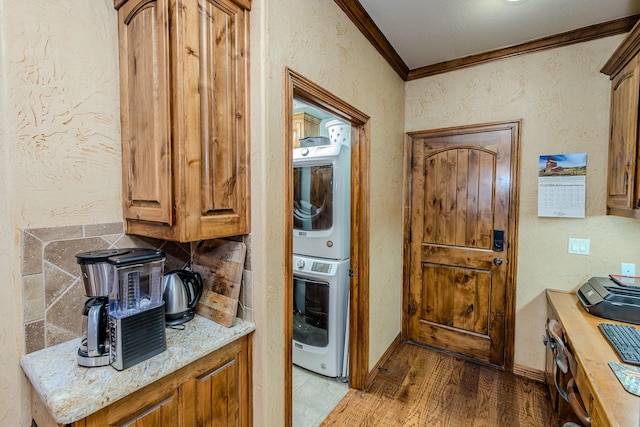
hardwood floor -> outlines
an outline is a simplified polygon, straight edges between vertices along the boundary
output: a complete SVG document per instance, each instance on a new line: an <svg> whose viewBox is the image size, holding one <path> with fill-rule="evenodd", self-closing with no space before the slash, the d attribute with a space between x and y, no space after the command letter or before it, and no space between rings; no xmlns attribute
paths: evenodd
<svg viewBox="0 0 640 427"><path fill-rule="evenodd" d="M321 425L326 426L373 426L377 427L398 426L449 426L453 427L482 426L500 427L529 426L543 427L552 425L552 412L547 390L544 384L503 372L412 344L401 343L377 375L369 390L364 392L351 389Z"/></svg>

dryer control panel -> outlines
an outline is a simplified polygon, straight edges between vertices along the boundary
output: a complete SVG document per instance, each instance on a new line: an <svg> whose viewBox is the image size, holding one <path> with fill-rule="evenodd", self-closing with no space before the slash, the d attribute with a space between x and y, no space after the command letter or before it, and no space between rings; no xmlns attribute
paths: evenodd
<svg viewBox="0 0 640 427"><path fill-rule="evenodd" d="M331 276L336 274L337 268L338 263L329 261L319 261L316 259L311 259L303 257L294 256L294 272L303 272L312 273Z"/></svg>

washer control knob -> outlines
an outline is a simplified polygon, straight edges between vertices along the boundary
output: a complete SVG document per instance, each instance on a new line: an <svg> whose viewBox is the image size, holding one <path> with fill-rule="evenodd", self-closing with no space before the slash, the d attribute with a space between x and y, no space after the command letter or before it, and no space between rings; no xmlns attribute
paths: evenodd
<svg viewBox="0 0 640 427"><path fill-rule="evenodd" d="M305 261L301 259L300 258L297 262L297 266L299 269L303 269L305 265Z"/></svg>
<svg viewBox="0 0 640 427"><path fill-rule="evenodd" d="M302 156L307 156L309 153L309 149L307 147L303 147L300 152Z"/></svg>

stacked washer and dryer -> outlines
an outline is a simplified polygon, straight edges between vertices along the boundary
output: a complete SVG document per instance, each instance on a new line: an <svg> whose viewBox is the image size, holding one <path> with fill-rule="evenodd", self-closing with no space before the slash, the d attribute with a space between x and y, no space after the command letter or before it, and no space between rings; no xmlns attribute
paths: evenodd
<svg viewBox="0 0 640 427"><path fill-rule="evenodd" d="M293 290L293 364L329 377L341 377L345 382L347 377L349 276L350 234L350 125L339 120L331 120L325 124L329 136L300 139L300 148L294 148L293 159L294 171Z"/></svg>

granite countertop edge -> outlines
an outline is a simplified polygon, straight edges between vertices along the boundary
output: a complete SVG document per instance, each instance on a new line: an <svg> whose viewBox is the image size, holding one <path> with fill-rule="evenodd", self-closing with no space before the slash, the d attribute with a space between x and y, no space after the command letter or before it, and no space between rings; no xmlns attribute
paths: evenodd
<svg viewBox="0 0 640 427"><path fill-rule="evenodd" d="M167 328L167 350L162 353L122 371L117 370L110 366L91 368L82 367L77 364L76 355L79 344L79 338L25 355L21 359L20 364L23 370L55 421L60 424L69 424L81 419L113 403L248 334L255 330L255 324L236 318L233 326L228 328L196 314L193 320L185 324L184 330Z"/></svg>

